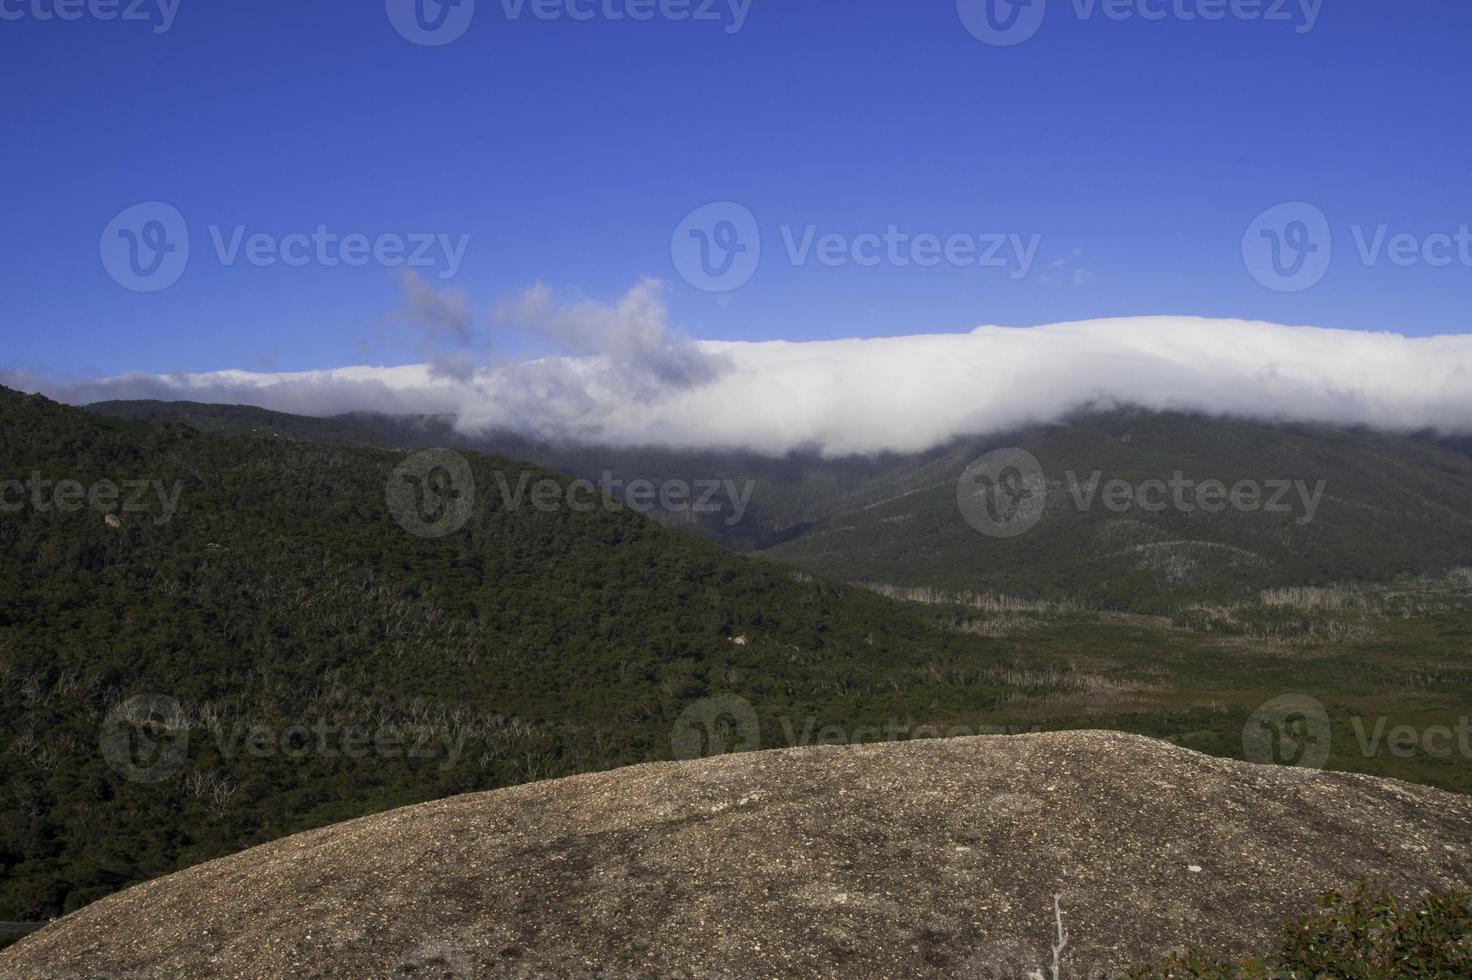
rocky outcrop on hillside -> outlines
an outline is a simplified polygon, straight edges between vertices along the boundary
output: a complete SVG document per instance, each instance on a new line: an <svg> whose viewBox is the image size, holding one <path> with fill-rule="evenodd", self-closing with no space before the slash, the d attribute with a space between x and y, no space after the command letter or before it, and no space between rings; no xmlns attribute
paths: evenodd
<svg viewBox="0 0 1472 980"><path fill-rule="evenodd" d="M1472 799L1373 777L1258 766L1209 757L1140 736L1083 732L785 750L643 766L443 800L300 834L130 889L75 912L0 954L0 976L445 977L1018 977L1052 965L1056 895L1069 938L1060 956L1062 977L1106 976L1187 943L1226 953L1265 948L1286 917L1311 910L1315 894L1369 875L1408 897L1472 881Z"/></svg>

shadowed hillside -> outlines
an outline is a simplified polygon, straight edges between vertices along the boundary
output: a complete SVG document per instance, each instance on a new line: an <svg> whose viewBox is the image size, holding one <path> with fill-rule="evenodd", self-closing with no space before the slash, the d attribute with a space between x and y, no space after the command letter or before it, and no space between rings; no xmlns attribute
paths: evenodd
<svg viewBox="0 0 1472 980"><path fill-rule="evenodd" d="M928 467L926 485L901 487L883 502L828 517L804 536L770 550L770 555L817 572L868 582L1065 599L1143 612L1165 612L1202 599L1241 599L1262 589L1344 582L1378 582L1452 567L1472 560L1472 459L1455 451L1410 438L1305 426L1277 426L1176 416L1124 414L1089 418L978 446L959 447ZM958 485L968 465L986 449L1015 446L1034 456L1047 483L1037 489L1042 508L1035 525L1012 537L991 536L970 526L958 504ZM1226 491L1214 496L1199 489L1213 482Z"/></svg>
<svg viewBox="0 0 1472 980"><path fill-rule="evenodd" d="M327 448L269 437L226 439L181 424L121 422L0 389L0 481L8 481L0 538L0 703L5 719L0 753L0 920L33 921L71 909L138 880L308 827L443 795L671 756L671 728L688 705L710 695L740 695L774 716L819 713L878 725L895 716L939 722L999 701L1007 686L987 671L1006 662L992 641L943 629L923 610L735 556L616 506L508 506L494 488L527 478L565 487L548 472L501 458L468 456L466 481L442 499L468 503L462 525L438 537L412 533L395 518L387 491L416 489L402 452ZM965 665L966 678L938 682L943 665Z"/></svg>
<svg viewBox="0 0 1472 980"><path fill-rule="evenodd" d="M879 585L1006 593L1155 613L1205 598L1240 599L1264 588L1391 580L1472 563L1472 461L1461 442L1330 428L1124 411L1080 415L1070 423L958 442L920 454L828 459L807 452L773 458L747 453L602 448L540 442L505 433L465 434L444 418L356 414L320 421L226 406L113 401L91 409L136 418L178 419L211 431L266 431L338 445L459 446L526 459L572 476L590 479L717 480L748 496L739 507L724 487L709 514L653 508L650 515L673 526L690 528L734 551L760 551L818 574ZM1036 526L1013 539L991 538L970 527L957 503L957 486L970 463L990 451L1015 446L1035 455L1046 478L1046 505ZM1181 479L1184 507L1141 486ZM1215 480L1226 489L1218 509L1198 497L1196 488ZM1261 495L1239 506L1229 494L1245 480ZM1128 499L1112 499L1107 485L1120 480L1132 490Z"/></svg>

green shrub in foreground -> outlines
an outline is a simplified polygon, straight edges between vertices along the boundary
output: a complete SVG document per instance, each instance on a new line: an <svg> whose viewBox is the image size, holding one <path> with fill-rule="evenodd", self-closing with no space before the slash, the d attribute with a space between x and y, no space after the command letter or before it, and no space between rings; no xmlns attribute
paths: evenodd
<svg viewBox="0 0 1472 980"><path fill-rule="evenodd" d="M1237 965L1194 951L1153 965L1137 967L1126 974L1132 980L1163 980L1167 978L1305 978L1350 978L1366 980L1385 978L1472 978L1472 897L1458 891L1431 896L1416 907L1402 907L1389 892L1376 892L1363 882L1350 893L1330 892L1319 900L1320 909L1287 925L1277 951L1263 959L1252 959Z"/></svg>

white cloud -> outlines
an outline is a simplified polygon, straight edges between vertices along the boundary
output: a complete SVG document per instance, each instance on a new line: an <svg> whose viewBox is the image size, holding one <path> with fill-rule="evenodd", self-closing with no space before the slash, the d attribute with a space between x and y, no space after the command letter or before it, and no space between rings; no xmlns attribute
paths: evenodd
<svg viewBox="0 0 1472 980"><path fill-rule="evenodd" d="M647 398L671 389L679 389L711 382L727 366L720 356L678 335L669 325L661 282L645 278L615 304L586 300L560 305L554 302L549 288L538 283L512 302L501 305L497 318L545 336L568 354L584 357L597 356L606 361L605 384L623 385L630 395Z"/></svg>
<svg viewBox="0 0 1472 980"><path fill-rule="evenodd" d="M405 268L401 278L401 284L405 293L405 306L391 315L391 319L401 320L423 333L426 342L432 344L447 342L458 345L468 344L471 339L472 315L464 292L439 292L424 281L417 271Z"/></svg>
<svg viewBox="0 0 1472 980"><path fill-rule="evenodd" d="M970 333L859 340L745 343L680 341L668 330L655 283L643 283L617 304L584 303L559 307L541 290L530 291L509 312L575 350L571 355L510 364L347 368L290 374L230 371L182 376L129 376L76 385L53 384L34 377L0 374L0 382L73 402L142 397L245 403L296 413L326 415L353 410L454 413L464 429L509 428L537 435L613 443L754 449L774 453L811 446L830 454L922 450L956 436L1049 421L1088 405L1126 403L1156 410L1186 410L1253 418L1364 425L1389 430L1432 428L1450 434L1472 433L1472 336L1418 337L1177 316L1112 319L1026 328L982 327Z"/></svg>
<svg viewBox="0 0 1472 980"><path fill-rule="evenodd" d="M1050 263L1049 269L1054 271L1038 275L1038 281L1046 285L1060 287L1070 283L1077 289L1100 277L1096 273L1080 265L1083 249L1075 248L1067 258L1057 259Z"/></svg>

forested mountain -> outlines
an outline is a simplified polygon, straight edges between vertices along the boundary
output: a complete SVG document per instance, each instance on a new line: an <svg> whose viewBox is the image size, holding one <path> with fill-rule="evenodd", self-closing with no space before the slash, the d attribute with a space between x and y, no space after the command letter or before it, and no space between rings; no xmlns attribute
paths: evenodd
<svg viewBox="0 0 1472 980"><path fill-rule="evenodd" d="M758 454L580 446L536 441L505 433L460 433L448 418L356 414L320 420L225 406L114 401L92 409L137 418L171 418L214 431L264 431L336 445L460 446L527 459L575 477L720 482L712 513L653 511L650 515L670 525L688 527L737 552L759 551L812 572L870 584L956 591L1000 591L1153 613L1212 597L1243 598L1260 589L1351 581L1383 582L1472 563L1472 461L1464 442L1309 425L1274 424L1124 410L1083 414L1064 423L952 443L920 454L828 459L810 452L769 458ZM1014 447L1030 451L1046 476L1046 505L1036 526L1013 538L988 537L969 526L957 504L957 485L971 462L994 450ZM1198 506L1198 488L1215 480L1229 492L1219 510ZM1229 494L1247 480L1261 496L1237 507ZM1167 483L1167 506L1156 508L1161 497L1139 488L1156 480ZM1129 500L1110 497L1109 485L1118 480L1129 488ZM1183 508L1170 499L1176 478L1184 481Z"/></svg>
<svg viewBox="0 0 1472 980"><path fill-rule="evenodd" d="M321 445L343 447L397 448L402 445L371 427L356 426L352 417L320 418L296 415L248 406L211 404L181 401L134 400L99 402L86 407L96 414L132 421L180 422L203 432L234 436L255 436L313 442Z"/></svg>
<svg viewBox="0 0 1472 980"><path fill-rule="evenodd" d="M1243 473L1330 480L1314 522L1278 527L1248 515L1195 526L1188 517L1150 515L1181 539L1228 532L1272 558L1278 579L1346 577L1323 588L1260 588L1216 560L1194 566L1216 576L1151 594L1152 575L1100 577L1099 547L1120 515L1075 517L1050 531L1049 514L1018 538L991 538L956 517L957 476L982 445L946 448L919 460L806 461L767 485L770 498L827 524L787 545L832 579L763 557L740 557L606 500L572 507L569 478L512 459L469 452L417 470L418 453L329 443L375 441L382 434L361 419L316 421L220 409L211 424L186 406L173 421L123 420L0 389L0 738L0 920L34 921L166 871L325 823L446 795L706 751L1033 729L1110 728L1154 735L1215 754L1242 757L1244 724L1288 691L1317 699L1334 734L1324 765L1472 790L1463 760L1366 748L1356 734L1367 724L1449 725L1472 708L1464 638L1472 634L1472 574L1447 569L1463 556L1466 458L1415 440L1161 417L1075 424L1028 437L1050 479L1073 460L1134 476L1180 465L1239 479ZM1165 611L1142 616L1110 605L1111 589L1135 588ZM671 453L665 473L745 479ZM924 603L892 601L869 590L905 580L954 586L901 592ZM1041 599L984 590L1001 584L1088 598Z"/></svg>
<svg viewBox="0 0 1472 980"><path fill-rule="evenodd" d="M1144 612L1167 612L1185 603L1248 597L1263 589L1349 582L1384 583L1472 563L1472 457L1428 439L1301 425L1273 425L1185 416L1122 413L1084 418L985 443L956 447L878 503L831 515L801 537L771 549L770 555L813 571L854 580L953 590L1003 591ZM958 507L958 484L972 459L996 446L1020 447L1036 459L1046 480L1045 504L1034 525L1012 538L976 533Z"/></svg>
<svg viewBox="0 0 1472 980"><path fill-rule="evenodd" d="M475 496L462 528L435 538L408 532L396 520L387 495L403 452L330 448L269 437L224 438L181 424L120 421L0 389L0 703L6 719L0 757L0 920L32 920L79 905L134 881L296 830L410 801L672 755L671 728L686 707L710 695L741 695L767 718L814 716L880 724L895 717L938 722L997 703L1004 686L989 670L1006 664L997 640L939 629L925 611L723 551L693 535L669 530L621 507L509 506L497 488L553 475L507 459L468 455Z"/></svg>

